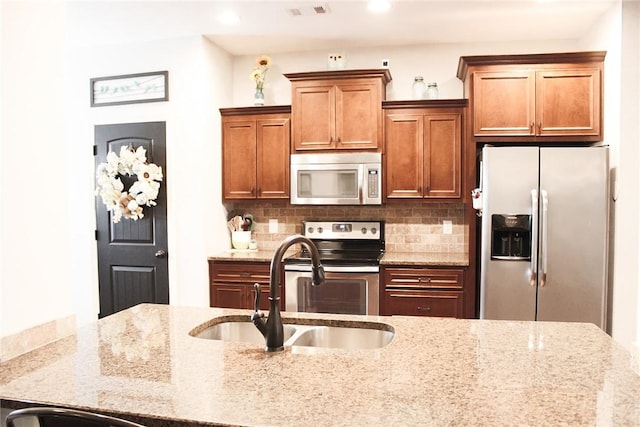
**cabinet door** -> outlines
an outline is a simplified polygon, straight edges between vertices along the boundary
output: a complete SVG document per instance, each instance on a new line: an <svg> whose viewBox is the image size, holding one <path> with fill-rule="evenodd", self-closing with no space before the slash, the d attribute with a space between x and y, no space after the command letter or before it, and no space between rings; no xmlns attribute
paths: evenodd
<svg viewBox="0 0 640 427"><path fill-rule="evenodd" d="M536 133L541 136L594 135L600 135L601 100L600 93L600 69L586 69L541 71L536 73Z"/></svg>
<svg viewBox="0 0 640 427"><path fill-rule="evenodd" d="M428 198L459 198L461 194L461 113L456 114L444 114L428 115L424 117L424 196Z"/></svg>
<svg viewBox="0 0 640 427"><path fill-rule="evenodd" d="M335 92L333 84L303 85L293 85L292 119L293 125L292 138L293 150L298 151L330 149L335 147Z"/></svg>
<svg viewBox="0 0 640 427"><path fill-rule="evenodd" d="M342 83L336 85L335 90L336 105L335 110L335 132L334 137L336 148L349 149L377 149L380 123L381 100L375 84L364 84Z"/></svg>
<svg viewBox="0 0 640 427"><path fill-rule="evenodd" d="M290 195L289 159L290 149L290 118L280 118L272 119L257 120L257 197L263 199L288 199Z"/></svg>
<svg viewBox="0 0 640 427"><path fill-rule="evenodd" d="M421 114L387 114L385 124L385 178L387 198L403 199L408 198L422 198L423 172L423 120Z"/></svg>
<svg viewBox="0 0 640 427"><path fill-rule="evenodd" d="M247 298L246 285L222 284L212 283L210 291L210 307L235 308L242 309L247 308Z"/></svg>
<svg viewBox="0 0 640 427"><path fill-rule="evenodd" d="M463 317L463 292L427 291L393 290L385 290L385 311L384 315L403 315L426 316L451 317L459 318Z"/></svg>
<svg viewBox="0 0 640 427"><path fill-rule="evenodd" d="M223 119L223 141L222 145L223 153L222 165L223 171L223 199L240 199L255 198L256 194L256 125L255 120L236 120L228 121Z"/></svg>
<svg viewBox="0 0 640 427"><path fill-rule="evenodd" d="M526 70L522 71L515 71L495 72L475 71L473 75L473 127L475 136L528 136L534 134L535 109L535 72Z"/></svg>

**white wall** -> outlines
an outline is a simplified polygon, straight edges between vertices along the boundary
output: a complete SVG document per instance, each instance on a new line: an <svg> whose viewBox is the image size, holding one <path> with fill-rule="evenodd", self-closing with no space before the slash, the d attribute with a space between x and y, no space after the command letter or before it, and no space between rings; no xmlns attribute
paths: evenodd
<svg viewBox="0 0 640 427"><path fill-rule="evenodd" d="M620 233L616 233L616 238L620 237L620 243L616 242L616 253L620 262L616 262L615 279L616 286L623 289L618 295L614 295L613 307L614 313L614 337L628 347L635 345L636 356L640 357L640 202L640 125L640 85L638 81L640 66L640 3L635 1L622 2L621 97L621 157L625 163L621 163L621 180L619 188L619 200L624 204L618 207Z"/></svg>
<svg viewBox="0 0 640 427"><path fill-rule="evenodd" d="M539 53L577 50L577 40L553 40L549 41L515 42L472 44L440 44L416 46L373 48L360 48L356 50L334 49L345 53L347 60L347 68L357 69L380 68L382 59L389 59L392 80L387 87L387 100L398 100L411 99L411 86L416 75L422 75L426 82L438 82L440 98L461 98L463 94L462 82L456 78L456 74L460 56L473 55L526 53ZM268 52L263 53L272 56L273 64L266 77L265 90L265 99L267 105L287 105L291 103L290 81L282 74L299 72L323 70L327 68L327 51L323 50L272 55ZM234 56L233 103L233 107L248 106L252 101L255 87L248 77L255 63L256 56Z"/></svg>
<svg viewBox="0 0 640 427"><path fill-rule="evenodd" d="M1 113L2 129L0 149L0 197L2 208L2 217L0 223L0 287L2 295L0 303L0 336L8 335L37 324L72 315L73 283L71 279L72 260L69 256L69 249L73 244L71 233L73 215L68 202L68 194L75 190L68 172L74 166L68 157L65 124L67 118L65 76L66 59L64 37L66 10L64 5L59 3L43 4L36 8L20 2L2 3L2 84Z"/></svg>
<svg viewBox="0 0 640 427"><path fill-rule="evenodd" d="M82 166L84 179L74 185L78 187L73 206L82 206L82 215L75 220L76 245L73 249L73 260L80 260L83 268L75 270L77 312L82 312L81 320L85 321L94 319L97 312L97 279L96 250L92 235L95 224L94 195L94 159L89 153L93 140L93 127L97 124L155 121L167 121L167 159L164 184L167 188L170 300L172 304L208 306L208 274L206 257L226 247L225 211L220 204L219 172L221 160L220 139L220 120L216 109L218 105L224 105L230 97L231 61L229 55L202 37L192 37L135 44L102 46L98 48L79 47L72 49L68 70L73 91L69 106L73 119L69 122L75 146L71 153ZM160 70L169 70L169 102L164 102L88 108L88 82L91 77L106 76Z"/></svg>
<svg viewBox="0 0 640 427"><path fill-rule="evenodd" d="M208 305L208 284L206 256L227 247L226 214L220 203L220 120L217 107L231 103L231 57L202 37L119 46L78 47L66 35L66 5L62 3L2 3L2 111L1 178L2 220L0 224L1 277L0 338L50 321L75 315L79 325L97 318L98 309L97 261L94 236L95 220L93 126L97 124L154 121L167 121L167 177L170 291L171 302L186 305ZM169 70L169 102L89 108L89 78L156 70Z"/></svg>

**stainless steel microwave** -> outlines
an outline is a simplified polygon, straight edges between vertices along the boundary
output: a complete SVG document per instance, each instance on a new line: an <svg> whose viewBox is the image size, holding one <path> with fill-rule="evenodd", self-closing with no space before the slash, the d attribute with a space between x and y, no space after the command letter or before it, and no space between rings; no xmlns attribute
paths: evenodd
<svg viewBox="0 0 640 427"><path fill-rule="evenodd" d="M304 205L382 205L382 153L317 153L319 154L291 154L291 204Z"/></svg>

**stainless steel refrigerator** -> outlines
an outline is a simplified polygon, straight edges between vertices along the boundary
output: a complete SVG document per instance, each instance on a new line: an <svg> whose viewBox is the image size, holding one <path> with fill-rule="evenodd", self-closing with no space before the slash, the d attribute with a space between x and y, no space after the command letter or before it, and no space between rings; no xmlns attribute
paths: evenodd
<svg viewBox="0 0 640 427"><path fill-rule="evenodd" d="M608 236L609 222L609 174L608 147L545 147L529 146L505 147L485 146L482 151L482 206L480 296L480 318L489 319L590 322L606 329Z"/></svg>

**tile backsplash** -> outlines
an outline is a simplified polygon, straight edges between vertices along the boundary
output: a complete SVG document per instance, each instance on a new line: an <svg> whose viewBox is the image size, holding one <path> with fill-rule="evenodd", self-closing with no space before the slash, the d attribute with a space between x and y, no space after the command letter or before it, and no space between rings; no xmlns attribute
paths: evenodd
<svg viewBox="0 0 640 427"><path fill-rule="evenodd" d="M386 247L387 251L416 252L444 252L467 253L467 240L468 231L464 221L466 206L462 203L407 202L391 203L380 206L296 206L260 201L224 205L228 212L234 214L251 213L257 223L253 234L258 243L259 249L274 250L282 240L289 235L301 233L301 224L303 220L384 220ZM443 220L452 221L452 234L443 234ZM278 220L278 233L269 233L269 220Z"/></svg>

